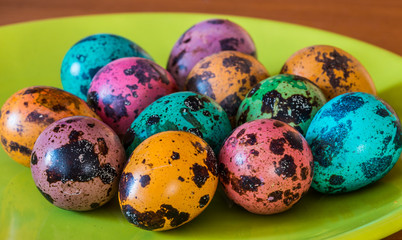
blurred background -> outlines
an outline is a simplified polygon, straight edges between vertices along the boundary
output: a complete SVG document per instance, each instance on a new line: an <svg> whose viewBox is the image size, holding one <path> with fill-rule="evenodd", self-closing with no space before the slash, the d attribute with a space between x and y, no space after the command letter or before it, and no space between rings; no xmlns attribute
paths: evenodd
<svg viewBox="0 0 402 240"><path fill-rule="evenodd" d="M367 42L401 55L402 51L402 0L352 0L323 1L305 0L243 0L155 0L79 0L59 1L37 0L0 0L0 25L15 23L26 21L59 17L107 13L132 12L194 12L227 14L261 18L300 24L341 34Z"/></svg>

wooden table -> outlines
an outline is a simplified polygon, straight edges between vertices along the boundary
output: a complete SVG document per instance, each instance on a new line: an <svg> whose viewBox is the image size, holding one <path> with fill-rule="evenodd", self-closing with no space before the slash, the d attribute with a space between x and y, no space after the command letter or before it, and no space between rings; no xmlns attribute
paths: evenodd
<svg viewBox="0 0 402 240"><path fill-rule="evenodd" d="M83 15L105 13L130 12L191 12L214 13L237 15L255 17L294 23L326 30L344 35L364 41L398 54L402 56L402 0L356 0L352 1L346 0L329 1L299 0L173 0L166 1L162 0L115 0L111 1L103 0L78 0L60 1L38 0L0 0L0 25L8 24L26 21L67 16ZM388 240L402 240L402 230L386 238Z"/></svg>

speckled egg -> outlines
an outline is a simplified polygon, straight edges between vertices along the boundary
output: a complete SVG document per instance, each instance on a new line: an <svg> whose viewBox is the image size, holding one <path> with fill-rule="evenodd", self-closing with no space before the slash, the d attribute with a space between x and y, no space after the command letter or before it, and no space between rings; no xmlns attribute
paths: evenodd
<svg viewBox="0 0 402 240"><path fill-rule="evenodd" d="M118 137L111 128L102 122L94 118L79 116L75 116L62 119L48 126L40 135L34 146L31 158L31 171L35 184L44 197L50 202L58 207L69 210L83 211L95 209L101 206L107 202L114 196L118 189L119 178L125 162L125 156L124 149Z"/></svg>
<svg viewBox="0 0 402 240"><path fill-rule="evenodd" d="M318 85L329 100L337 96L349 92L366 92L372 94L376 94L376 88L369 74L362 64L354 57L350 54L343 50L332 46L322 45L315 45L300 50L295 53L287 60L282 69L281 73L293 74L305 77Z"/></svg>
<svg viewBox="0 0 402 240"><path fill-rule="evenodd" d="M325 193L332 193L349 192L363 187L380 179L388 173L397 161L402 151L401 126L400 122L392 107L382 100L370 94L358 92L356 93L347 93L334 98L321 108L314 118L308 130L306 138L311 148L314 158L314 175L312 187L318 191Z"/></svg>
<svg viewBox="0 0 402 240"><path fill-rule="evenodd" d="M210 19L198 23L193 26L184 33L175 44L171 52L167 65L167 69L177 81L180 90L184 89L186 78L187 76L196 63L200 61L201 59L217 52L230 50L242 52L256 57L256 51L254 43L249 34L240 26L228 20L220 19Z"/></svg>
<svg viewBox="0 0 402 240"><path fill-rule="evenodd" d="M215 193L218 182L217 161L213 151L205 141L191 133L179 131L168 131L156 134L142 142L135 150L123 171L120 182L118 195L121 209L123 214L129 222L140 228L147 230L160 231L176 228L190 221L200 214L209 204Z"/></svg>
<svg viewBox="0 0 402 240"><path fill-rule="evenodd" d="M33 146L40 133L49 125L55 121L69 116L82 115L100 119L88 106L83 100L67 92L56 88L43 86L35 86L20 90L13 94L4 104L1 109L0 116L0 131L1 143L6 153L15 161L25 166L29 167L30 158Z"/></svg>
<svg viewBox="0 0 402 240"><path fill-rule="evenodd" d="M306 141L300 133L292 127L278 120L270 119L258 119L244 124L235 129L225 142L220 152L219 159L219 167L220 181L227 196L237 204L241 206L250 212L258 214L272 214L282 212L292 207L308 190L311 184L313 173L313 157L310 149Z"/></svg>
<svg viewBox="0 0 402 240"><path fill-rule="evenodd" d="M102 119L106 123L121 137L125 134L130 125L147 106L159 98L176 91L176 86L175 81L169 73L157 64L147 59L136 57L129 57L116 60L108 64L100 70L93 79L88 92L88 105L93 108Z"/></svg>
<svg viewBox="0 0 402 240"><path fill-rule="evenodd" d="M235 124L235 118L238 108L248 92L259 82L269 77L268 71L265 68L260 62L253 57L240 52L232 51L224 51L212 55L205 58L196 64L188 76L186 84L186 89L192 91L200 93L210 97L223 107L232 123L233 127Z"/></svg>
<svg viewBox="0 0 402 240"><path fill-rule="evenodd" d="M242 102L238 110L236 118L238 125L257 119L268 118L276 119L284 122L297 129L304 136L314 116L317 112L326 102L326 98L320 89L313 83L306 78L294 75L281 74L269 78L259 83L254 87L250 91Z"/></svg>
<svg viewBox="0 0 402 240"><path fill-rule="evenodd" d="M142 48L130 40L120 36L111 34L96 34L84 38L73 45L68 51L64 57L61 67L61 80L63 87L63 89L85 100L86 100L89 87L93 77L103 66L114 60L125 57L141 57L153 60Z"/></svg>
<svg viewBox="0 0 402 240"><path fill-rule="evenodd" d="M215 153L219 153L220 147L225 138L229 135L232 129L227 115L220 105L210 98L203 95L191 92L177 92L163 97L156 101L146 108L132 124L124 139L124 145L126 148L127 156L129 156L138 145L147 138L157 133L172 130L170 131L178 130L190 132L202 138L214 149Z"/></svg>

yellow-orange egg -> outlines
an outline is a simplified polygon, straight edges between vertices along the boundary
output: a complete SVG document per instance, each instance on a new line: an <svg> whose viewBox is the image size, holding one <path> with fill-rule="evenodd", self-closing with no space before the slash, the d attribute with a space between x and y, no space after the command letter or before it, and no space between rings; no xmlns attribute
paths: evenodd
<svg viewBox="0 0 402 240"><path fill-rule="evenodd" d="M250 89L259 82L269 77L268 71L266 69L257 59L249 55L240 52L232 51L224 51L206 57L197 63L188 75L186 85L187 90L203 94L209 96L222 106L234 126L235 116L242 100L243 100Z"/></svg>
<svg viewBox="0 0 402 240"><path fill-rule="evenodd" d="M332 46L324 45L316 45L301 49L295 53L287 60L280 72L302 76L316 83L321 89L328 100L347 92L364 92L376 95L376 88L369 74L362 64L354 57L350 54L343 50Z"/></svg>
<svg viewBox="0 0 402 240"><path fill-rule="evenodd" d="M89 108L85 101L63 90L51 87L39 86L35 86L20 90L13 94L4 104L1 109L0 116L0 131L1 143L6 153L15 161L29 168L32 149L36 140L40 134L47 126L56 121L66 117L78 115L92 117L100 120L98 116Z"/></svg>
<svg viewBox="0 0 402 240"><path fill-rule="evenodd" d="M122 174L119 187L119 202L123 214L129 222L142 229L156 231L161 231L176 228L190 221L200 214L208 205L212 199L217 188L218 180L217 161L212 149L204 140L191 133L178 131L167 131L153 135L140 144L133 152Z"/></svg>

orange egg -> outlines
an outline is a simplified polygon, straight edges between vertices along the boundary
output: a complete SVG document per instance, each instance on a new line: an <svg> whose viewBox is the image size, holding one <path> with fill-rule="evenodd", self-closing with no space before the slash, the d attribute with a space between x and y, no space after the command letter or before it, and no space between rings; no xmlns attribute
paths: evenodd
<svg viewBox="0 0 402 240"><path fill-rule="evenodd" d="M302 76L316 83L321 89L328 100L347 92L364 92L376 95L376 88L368 72L360 62L350 54L341 49L332 46L322 45L313 46L307 47L296 52L287 60L280 73L292 74Z"/></svg>
<svg viewBox="0 0 402 240"><path fill-rule="evenodd" d="M169 230L180 226L190 221L204 211L214 196L218 183L217 160L211 147L202 139L191 133L179 131L166 131L154 135L145 140L135 149L123 171L120 181L118 194L120 206L123 214L129 222L140 228L155 231Z"/></svg>
<svg viewBox="0 0 402 240"><path fill-rule="evenodd" d="M12 95L4 104L1 109L0 116L0 130L1 144L8 155L15 161L29 168L32 149L37 138L44 129L53 122L66 117L78 115L93 117L100 120L98 116L93 112L83 100L65 91L53 87L35 86L20 90Z"/></svg>
<svg viewBox="0 0 402 240"><path fill-rule="evenodd" d="M187 90L203 94L208 96L215 100L226 112L233 125L238 108L250 89L259 82L269 77L268 71L265 68L258 60L251 56L240 52L232 51L224 51L206 57L197 63L188 75L186 85Z"/></svg>

